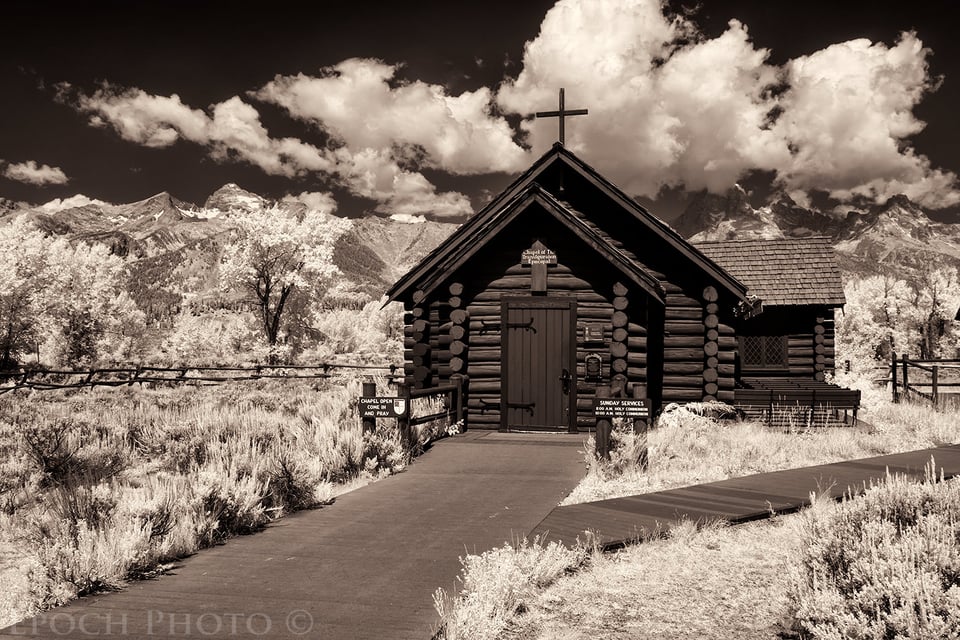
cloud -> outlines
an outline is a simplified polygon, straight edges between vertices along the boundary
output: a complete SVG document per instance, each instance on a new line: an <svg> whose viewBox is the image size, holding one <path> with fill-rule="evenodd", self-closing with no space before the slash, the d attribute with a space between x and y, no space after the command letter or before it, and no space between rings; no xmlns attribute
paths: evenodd
<svg viewBox="0 0 960 640"><path fill-rule="evenodd" d="M217 160L247 162L274 176L318 175L360 197L372 200L376 211L391 214L458 216L471 212L470 201L461 193L440 191L423 173L426 169L453 175L519 172L556 140L556 119L532 119L533 112L554 108L558 87L566 87L569 108L587 107L590 115L569 120L566 145L631 194L655 197L664 187L722 192L756 170L774 176L775 183L801 203L821 191L844 203L869 198L880 202L899 192L931 208L960 204L956 174L936 167L909 142L925 126L913 113L922 98L938 87L927 66L929 53L915 33L905 33L894 45L857 40L835 44L777 66L769 62L769 51L753 45L747 26L733 19L722 33L710 39L701 33L690 14L671 14L663 0L561 0L546 13L536 37L525 45L521 71L495 88L484 87L454 95L440 85L399 78L400 66L354 57L314 74L278 75L259 89L201 109L184 103L178 95L162 96L106 85L87 97L68 85L58 87L58 99L73 102L95 126L112 128L127 141L160 148L186 141L204 146ZM296 119L323 133L327 142L318 146L294 137L271 137L251 99L279 106ZM523 116L517 131L503 114Z"/></svg>
<svg viewBox="0 0 960 640"><path fill-rule="evenodd" d="M390 216L390 219L401 223L410 224L417 224L421 223L426 222L426 218L422 215L418 216L407 214L394 214Z"/></svg>
<svg viewBox="0 0 960 640"><path fill-rule="evenodd" d="M196 141L204 137L208 122L206 115L200 110L192 109L183 104L178 95L164 96L150 95L139 89L118 91L108 85L89 96L80 94L79 101L80 109L91 114L90 124L97 127L111 125L123 139L150 147L169 147L182 136L186 139Z"/></svg>
<svg viewBox="0 0 960 640"><path fill-rule="evenodd" d="M64 199L58 198L48 201L38 208L50 213L55 213L67 209L91 205L102 207L110 205L106 202L98 199L94 199L82 194L78 194Z"/></svg>
<svg viewBox="0 0 960 640"><path fill-rule="evenodd" d="M68 183L68 178L62 169L44 164L39 165L36 161L31 160L20 163L9 163L4 170L3 175L10 180L36 185L44 185L51 184L60 185Z"/></svg>
<svg viewBox="0 0 960 640"><path fill-rule="evenodd" d="M768 51L753 46L746 26L734 19L720 36L706 39L689 17L669 15L659 0L561 0L544 16L539 35L525 46L522 72L500 86L495 99L504 111L529 116L536 111L554 108L558 86L566 87L569 108L588 107L589 115L569 120L566 144L631 193L655 197L662 187L682 186L690 190L724 191L753 170L771 171L781 186L792 193L820 190L842 200L864 195L880 201L900 191L930 207L957 204L956 175L932 167L928 159L906 143L923 125L912 113L924 95L937 87L928 74L926 51L914 33L905 34L894 47L861 39L834 45L778 67L768 63ZM543 152L556 138L556 120L526 120L520 124L535 152Z"/></svg>
<svg viewBox="0 0 960 640"><path fill-rule="evenodd" d="M360 148L357 152L345 146L335 149L319 148L294 137L272 138L262 123L257 109L237 96L213 105L206 111L189 107L175 94L168 97L149 94L140 89L122 89L106 85L91 95L81 95L75 105L80 111L89 113L92 126L111 127L124 139L150 147L170 146L180 139L205 146L212 157L220 161L238 160L257 166L266 173L291 177L309 174L325 174L354 194L375 200L377 211L404 213L412 211L439 216L464 215L471 212L469 200L460 193L441 193L420 173L402 168L398 162L406 157L397 157L391 149Z"/></svg>
<svg viewBox="0 0 960 640"><path fill-rule="evenodd" d="M504 118L491 113L492 92L486 87L456 96L448 95L443 87L418 81L403 83L396 80L397 66L370 59L354 58L324 69L320 78L301 74L293 76L278 76L254 94L258 99L282 106L295 117L323 129L348 148L359 151L369 149L382 153L396 147L412 146L423 151L423 164L455 174L467 174L520 171L528 162L527 152L513 141L514 132Z"/></svg>
<svg viewBox="0 0 960 640"><path fill-rule="evenodd" d="M462 194L454 192L438 193L435 187L420 173L401 168L390 152L368 148L355 152L346 147L341 147L332 152L337 161L337 172L356 195L377 201L376 212L416 215L429 213L436 217L462 216L471 213L470 200Z"/></svg>
<svg viewBox="0 0 960 640"><path fill-rule="evenodd" d="M826 191L841 202L862 195L881 202L898 193L904 193L913 200L930 207L943 207L960 203L955 174L932 168L930 161L904 142L925 127L912 112L925 94L936 89L936 83L930 78L926 58L929 53L914 33L905 33L893 47L860 39L833 45L809 55L792 60L786 66L786 79L789 89L779 100L784 112L774 128L774 133L789 141L795 151L789 162L780 168L778 180L791 188Z"/></svg>
<svg viewBox="0 0 960 640"><path fill-rule="evenodd" d="M181 139L209 147L213 157L219 160L238 159L254 165L271 175L297 176L307 171L329 170L330 164L320 149L293 138L274 139L270 137L254 107L235 97L212 106L210 113L184 105L178 95L165 96L151 95L138 88L122 89L107 85L88 96L81 94L76 105L79 110L90 114L90 122L93 126L113 128L123 139L150 147L168 147Z"/></svg>
<svg viewBox="0 0 960 640"><path fill-rule="evenodd" d="M328 213L332 213L337 209L337 204L332 193L328 192L305 192L296 195L292 194L285 196L284 201L299 202L311 209Z"/></svg>

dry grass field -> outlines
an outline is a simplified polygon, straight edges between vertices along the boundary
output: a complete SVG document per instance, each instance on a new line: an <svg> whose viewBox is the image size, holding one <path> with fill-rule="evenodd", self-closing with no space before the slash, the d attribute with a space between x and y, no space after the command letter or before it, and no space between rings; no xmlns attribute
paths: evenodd
<svg viewBox="0 0 960 640"><path fill-rule="evenodd" d="M80 595L114 587L163 569L165 563L240 534L253 533L288 512L322 506L347 489L405 467L411 455L391 421L380 421L376 432L364 433L356 413L356 400L360 395L360 379L347 378L325 381L248 382L206 387L91 389L81 391L17 393L0 397L0 627ZM436 437L429 424L417 432L418 441Z"/></svg>
<svg viewBox="0 0 960 640"><path fill-rule="evenodd" d="M960 483L918 485L894 481L841 505L820 501L804 512L737 527L682 527L666 537L605 555L582 549L566 552L529 543L492 551L498 562L471 555L464 559L463 593L441 598L446 640L487 638L505 640L613 638L887 638L891 637L956 638L960 624L960 556L954 541L960 537ZM757 424L718 421L692 409L672 409L649 436L650 468L645 472L634 465L637 444L629 432L620 433L620 447L608 464L587 457L587 476L563 503L572 503L646 492L749 474L960 442L960 415L914 404L893 405L881 391L864 388L867 428L772 430ZM538 576L512 592L502 587L506 575ZM857 562L858 578L843 573L843 568ZM536 559L552 558L550 571L544 571ZM866 584L878 598L857 596ZM838 557L836 549L851 549L851 557ZM884 629L902 630L904 635L884 635ZM896 606L898 592L910 606ZM927 612L920 618L910 616L912 610Z"/></svg>

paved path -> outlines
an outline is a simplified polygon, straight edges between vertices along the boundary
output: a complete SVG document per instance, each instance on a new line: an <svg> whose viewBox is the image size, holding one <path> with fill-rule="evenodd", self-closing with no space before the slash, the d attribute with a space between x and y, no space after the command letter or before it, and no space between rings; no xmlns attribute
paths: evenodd
<svg viewBox="0 0 960 640"><path fill-rule="evenodd" d="M946 478L960 475L960 444L935 448L749 476L675 489L555 508L532 532L571 545L589 529L596 534L601 545L611 547L639 539L659 530L665 530L680 520L705 521L721 519L737 523L769 517L771 511L790 512L808 505L811 492L839 497L849 489L858 491L871 481L883 478L887 470L921 478L932 456Z"/></svg>
<svg viewBox="0 0 960 640"><path fill-rule="evenodd" d="M527 534L577 483L583 475L582 436L558 434L531 435L471 432L441 441L404 472L342 496L332 506L287 517L258 534L236 538L219 547L199 552L159 579L133 583L125 591L82 598L69 605L0 632L2 640L27 637L56 638L122 637L311 638L328 640L430 638L437 622L431 596L439 586L455 592L462 554L482 551Z"/></svg>

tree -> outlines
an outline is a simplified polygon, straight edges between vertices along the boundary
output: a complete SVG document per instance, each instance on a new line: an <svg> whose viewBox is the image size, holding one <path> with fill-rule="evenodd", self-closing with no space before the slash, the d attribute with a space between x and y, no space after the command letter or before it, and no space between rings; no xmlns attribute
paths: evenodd
<svg viewBox="0 0 960 640"><path fill-rule="evenodd" d="M49 288L49 276L48 261L51 242L36 229L22 220L17 220L0 228L0 369L9 369L15 367L23 356L35 350L39 341L42 322L46 311L44 294Z"/></svg>
<svg viewBox="0 0 960 640"><path fill-rule="evenodd" d="M926 269L921 272L917 281L915 298L918 315L918 351L920 359L935 359L945 357L945 352L956 351L958 337L954 320L960 300L960 285L956 268L941 268L939 269ZM947 353L951 358L955 353Z"/></svg>
<svg viewBox="0 0 960 640"><path fill-rule="evenodd" d="M339 270L333 261L334 246L338 238L351 227L351 221L314 210L309 210L299 216L283 208L274 207L242 214L235 217L238 227L235 237L225 248L220 267L221 286L226 289L239 288L254 302L258 310L259 322L269 346L277 346L287 311L294 308L303 309L322 295Z"/></svg>
<svg viewBox="0 0 960 640"><path fill-rule="evenodd" d="M894 352L903 355L907 354L924 359L942 357L956 351L960 335L953 319L960 301L960 283L955 268L937 268L925 271L911 282L886 275L873 276L848 282L845 288L846 305L837 323L838 346L843 352L842 356L861 363L874 360L887 362Z"/></svg>
<svg viewBox="0 0 960 640"><path fill-rule="evenodd" d="M49 271L49 294L46 307L49 324L46 331L48 341L61 364L72 366L87 366L105 357L110 360L124 361L132 356L145 328L145 317L126 291L128 266L125 260L111 253L105 245L92 245L81 242L70 245L61 239L52 244L47 266Z"/></svg>
<svg viewBox="0 0 960 640"><path fill-rule="evenodd" d="M45 343L43 353L56 355L59 363L71 366L91 365L103 352L125 357L142 335L143 315L125 292L127 266L124 260L114 255L104 245L72 244L66 239L49 237L20 218L0 228L0 368L11 368L29 354L35 353L40 357L40 344Z"/></svg>

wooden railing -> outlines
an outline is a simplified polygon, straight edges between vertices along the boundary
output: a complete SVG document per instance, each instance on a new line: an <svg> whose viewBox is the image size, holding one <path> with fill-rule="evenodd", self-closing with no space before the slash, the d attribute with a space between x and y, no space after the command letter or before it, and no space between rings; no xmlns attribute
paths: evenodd
<svg viewBox="0 0 960 640"><path fill-rule="evenodd" d="M448 420L452 424L459 424L461 431L466 431L464 393L464 381L461 375L453 375L448 384L428 388L412 389L404 383L396 383L397 397L406 402L406 413L395 418L401 437L408 446L413 445L412 427L438 420ZM419 398L444 397L443 410L429 414L412 416L412 401ZM363 382L362 392L365 397L376 397L378 391L375 382ZM372 431L376 425L376 418L363 418L363 427L365 431Z"/></svg>
<svg viewBox="0 0 960 640"><path fill-rule="evenodd" d="M185 366L171 367L139 366L123 368L99 368L84 370L27 369L16 371L0 372L0 394L23 389L41 390L70 389L99 386L117 387L138 384L168 384L199 383L214 384L227 382L272 379L323 379L335 377L338 370L358 370L385 371L384 376L391 380L403 377L402 368L392 364L370 365L332 363L321 363L313 365L260 365L245 367L201 366Z"/></svg>
<svg viewBox="0 0 960 640"><path fill-rule="evenodd" d="M931 402L934 407L940 406L944 400L944 395L955 393L953 389L960 389L960 359L913 360L904 355L899 361L895 352L891 360L890 375L893 402L898 402L904 399L919 399Z"/></svg>

